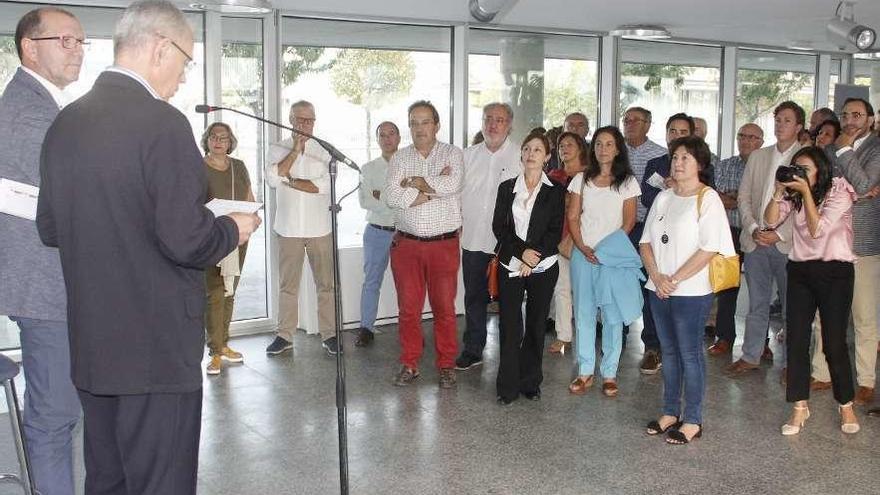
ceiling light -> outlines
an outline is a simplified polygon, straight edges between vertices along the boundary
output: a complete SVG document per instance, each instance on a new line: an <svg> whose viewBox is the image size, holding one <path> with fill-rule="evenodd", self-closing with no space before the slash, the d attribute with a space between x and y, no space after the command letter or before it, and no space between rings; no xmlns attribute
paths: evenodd
<svg viewBox="0 0 880 495"><path fill-rule="evenodd" d="M791 43L786 47L792 50L805 51L811 51L815 50L815 46L814 46L813 42L804 40L799 40Z"/></svg>
<svg viewBox="0 0 880 495"><path fill-rule="evenodd" d="M218 12L223 14L242 15L259 15L271 13L273 9L271 3L267 0L206 0L201 2L191 3L190 7L200 10Z"/></svg>
<svg viewBox="0 0 880 495"><path fill-rule="evenodd" d="M610 35L615 36L642 39L667 39L671 37L670 33L665 27L658 25L622 25L608 32Z"/></svg>
<svg viewBox="0 0 880 495"><path fill-rule="evenodd" d="M855 22L853 4L855 3L851 1L843 1L838 4L834 19L829 20L826 27L829 34L841 40L844 40L862 51L870 50L876 40L876 34L875 30Z"/></svg>

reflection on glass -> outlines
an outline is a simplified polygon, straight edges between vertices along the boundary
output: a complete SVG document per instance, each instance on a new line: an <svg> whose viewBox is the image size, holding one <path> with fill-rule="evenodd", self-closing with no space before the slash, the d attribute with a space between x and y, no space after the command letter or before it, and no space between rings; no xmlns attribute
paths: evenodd
<svg viewBox="0 0 880 495"><path fill-rule="evenodd" d="M502 101L511 105L515 113L511 134L516 142L534 127L550 128L562 125L566 114L578 111L587 115L594 129L598 113L598 44L594 38L473 29L471 33L471 50L468 60L468 134L469 140L480 130L482 106L492 102Z"/></svg>
<svg viewBox="0 0 880 495"><path fill-rule="evenodd" d="M221 48L221 106L264 117L263 50L262 40L262 21L258 19L235 19L223 18L224 33L228 24L235 23L252 35L250 40L240 41L225 41ZM233 321L268 317L267 298L267 277L266 234L272 227L264 223L250 239L241 278L236 292ZM223 112L217 118L230 125L238 140L238 146L233 155L242 160L247 167L256 201L264 203L264 123L230 112Z"/></svg>
<svg viewBox="0 0 880 495"><path fill-rule="evenodd" d="M647 137L658 144L665 145L666 141L665 123L668 118L676 113L684 112L693 117L701 117L707 120L707 132L706 140L712 150L718 150L718 110L720 86L720 72L719 68L682 65L630 63L622 63L621 67L619 109L619 115L623 115L626 109L633 106L640 106L652 111L652 124Z"/></svg>

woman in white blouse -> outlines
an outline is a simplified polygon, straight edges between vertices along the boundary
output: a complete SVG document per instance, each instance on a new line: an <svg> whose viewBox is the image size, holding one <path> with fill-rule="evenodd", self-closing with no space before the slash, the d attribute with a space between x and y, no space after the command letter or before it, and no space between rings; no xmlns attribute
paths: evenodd
<svg viewBox="0 0 880 495"><path fill-rule="evenodd" d="M550 143L542 133L528 135L522 144L521 153L523 174L500 183L493 218L493 231L498 241L497 251L499 262L500 361L496 385L499 404L509 405L521 394L531 400L539 400L542 378L542 359L545 327L551 298L558 276L557 257L563 222L564 187L551 182L542 169L550 157ZM522 316L522 302L526 300L525 327Z"/></svg>
<svg viewBox="0 0 880 495"><path fill-rule="evenodd" d="M648 215L640 245L643 261L649 277L646 287L650 292L649 298L664 359L662 371L664 383L662 416L648 424L647 433L654 436L668 431L666 441L672 444L685 444L702 435L702 404L705 387L705 364L703 350L703 329L713 298L713 292L709 278L708 263L715 254L733 255L735 251L724 207L718 194L706 186L705 171L709 170L711 155L708 147L702 139L693 136L676 139L669 146L671 157L671 175L675 184L658 195Z"/></svg>
<svg viewBox="0 0 880 495"><path fill-rule="evenodd" d="M638 199L641 193L638 183L631 170L624 138L616 127L608 126L596 130L590 149L590 158L585 171L574 177L567 190L573 194L567 208L568 224L574 246L571 257L571 281L575 311L577 377L569 384L569 392L581 396L592 386L596 360L596 327L598 310L602 301L600 295L608 287L597 287L598 273L602 264L596 254L596 247L609 235L619 230L627 235L635 225ZM603 312L602 356L599 368L603 381L602 390L607 397L614 397L619 392L616 377L622 346L624 321L617 317L617 309L612 319L607 307ZM626 278L625 283L634 282L629 295L631 306L641 313L642 301L637 289L637 281ZM631 255L638 262L638 255L629 245Z"/></svg>

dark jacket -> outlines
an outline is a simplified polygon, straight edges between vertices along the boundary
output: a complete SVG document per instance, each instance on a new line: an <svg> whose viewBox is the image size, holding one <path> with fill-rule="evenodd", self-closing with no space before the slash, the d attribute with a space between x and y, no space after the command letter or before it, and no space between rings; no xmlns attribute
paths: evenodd
<svg viewBox="0 0 880 495"><path fill-rule="evenodd" d="M562 228L564 219L564 209L565 187L555 183L551 186L543 184L536 198L530 219L527 239L522 239L517 236L512 207L515 195L514 188L517 178L505 180L499 185L493 220L493 232L498 240L496 249L501 263L508 265L512 256L521 259L524 249L531 248L540 253L542 259L558 253L558 245L561 239Z"/></svg>
<svg viewBox="0 0 880 495"><path fill-rule="evenodd" d="M62 111L46 134L41 157L41 187L36 220L44 244L59 247L68 300L72 377L75 387L99 395L191 392L201 387L200 362L203 354L205 293L203 269L214 265L236 246L239 232L230 217L215 218L204 206L207 184L203 161L185 116L168 103L154 98L140 83L126 75L104 71L88 93Z"/></svg>

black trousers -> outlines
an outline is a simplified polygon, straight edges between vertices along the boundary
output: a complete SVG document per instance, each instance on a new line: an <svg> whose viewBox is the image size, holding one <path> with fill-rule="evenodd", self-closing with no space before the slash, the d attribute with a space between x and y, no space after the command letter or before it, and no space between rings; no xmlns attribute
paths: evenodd
<svg viewBox="0 0 880 495"><path fill-rule="evenodd" d="M497 395L510 400L516 399L520 393L538 393L543 379L542 364L546 320L549 312L550 303L558 276L558 263L545 272L524 277L509 278L507 270L499 265L499 320L500 362L496 383ZM523 326L522 307L524 297L526 301L525 324Z"/></svg>
<svg viewBox="0 0 880 495"><path fill-rule="evenodd" d="M735 321L736 305L739 292L739 287L734 287L721 292L716 295L718 308L716 318L716 334L719 340L724 340L733 345L736 339ZM730 229L736 253L740 256L740 271L742 268L743 255L740 245L740 237L741 229L732 227Z"/></svg>
<svg viewBox="0 0 880 495"><path fill-rule="evenodd" d="M817 309L822 323L822 339L823 349L830 373L835 400L842 405L854 399L854 387L848 348L846 340L848 321L852 303L854 282L854 268L852 263L837 261L813 261L799 262L789 261L787 265L787 299L786 322L787 372L786 399L790 402L809 399L811 368L810 349L813 320Z"/></svg>
<svg viewBox="0 0 880 495"><path fill-rule="evenodd" d="M86 473L85 490L86 495L187 495L196 493L199 443L201 419L202 389L193 392L106 396L95 395L82 390L78 391L84 414L84 453Z"/></svg>

